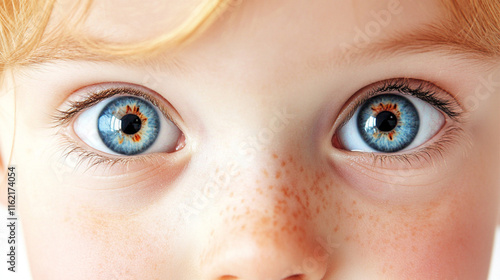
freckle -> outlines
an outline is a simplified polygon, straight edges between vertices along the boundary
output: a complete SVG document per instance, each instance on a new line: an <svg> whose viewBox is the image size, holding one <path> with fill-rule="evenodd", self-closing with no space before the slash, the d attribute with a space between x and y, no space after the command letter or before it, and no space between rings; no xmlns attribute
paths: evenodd
<svg viewBox="0 0 500 280"><path fill-rule="evenodd" d="M288 188L284 186L283 185L281 189L282 193L286 196L285 197L289 198L291 195Z"/></svg>
<svg viewBox="0 0 500 280"><path fill-rule="evenodd" d="M301 166L299 170L301 173L304 171L304 168Z"/></svg>
<svg viewBox="0 0 500 280"><path fill-rule="evenodd" d="M320 209L319 205L316 209L316 213L319 214L320 213Z"/></svg>
<svg viewBox="0 0 500 280"><path fill-rule="evenodd" d="M268 177L269 176L268 172L264 169L263 170L263 175L264 173L265 177Z"/></svg>
<svg viewBox="0 0 500 280"><path fill-rule="evenodd" d="M257 188L256 190L259 194L263 194L263 192L261 188Z"/></svg>
<svg viewBox="0 0 500 280"><path fill-rule="evenodd" d="M230 197L233 197L234 195L234 193L232 191L230 194Z"/></svg>
<svg viewBox="0 0 500 280"><path fill-rule="evenodd" d="M286 164L286 162L284 161L283 162L282 160L281 165L283 168Z"/></svg>
<svg viewBox="0 0 500 280"><path fill-rule="evenodd" d="M276 154L271 155L273 156L273 158L277 159L278 157L278 155Z"/></svg>
<svg viewBox="0 0 500 280"><path fill-rule="evenodd" d="M268 188L270 190L271 190L275 187L273 185L269 185Z"/></svg>
<svg viewBox="0 0 500 280"><path fill-rule="evenodd" d="M275 176L277 180L278 179L281 177L281 171L277 171Z"/></svg>
<svg viewBox="0 0 500 280"><path fill-rule="evenodd" d="M352 202L353 205L356 205L357 202L354 200Z"/></svg>

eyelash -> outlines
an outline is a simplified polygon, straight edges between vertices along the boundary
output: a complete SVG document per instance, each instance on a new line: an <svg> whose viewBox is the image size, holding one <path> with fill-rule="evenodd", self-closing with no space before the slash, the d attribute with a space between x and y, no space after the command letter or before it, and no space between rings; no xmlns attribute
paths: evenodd
<svg viewBox="0 0 500 280"><path fill-rule="evenodd" d="M397 78L376 83L377 85L364 94L351 105L345 118L335 131L339 130L352 118L359 107L372 97L385 93L397 93L403 95L408 95L416 97L430 104L454 121L446 128L444 133L438 131L438 134L442 134L441 138L431 144L421 148L409 153L391 154L359 152L352 152L370 157L372 160L372 165L376 167L378 162L381 166L400 163L405 164L409 167L424 160L431 164L435 158L442 158L446 148L460 140L466 139L466 145L470 145L470 141L465 132L459 125L464 122L464 111L456 99L453 98L451 94L426 81L406 78ZM446 97L439 96L444 94ZM449 123L446 121L445 126Z"/></svg>
<svg viewBox="0 0 500 280"><path fill-rule="evenodd" d="M68 126L71 121L82 111L95 105L101 101L119 95L131 95L143 98L152 104L170 121L179 127L178 123L175 121L162 104L148 94L138 89L126 87L119 87L102 90L92 93L82 101L74 101L68 103L69 110L59 110L52 116L53 122L53 127L58 128ZM61 147L63 154L63 158L67 158L71 155L76 155L77 158L76 167L87 161L89 166L87 170L94 166L101 165L109 168L116 164L122 164L127 165L133 162L141 161L145 163L158 158L150 154L139 155L132 157L121 157L105 156L95 152L85 149L76 141L64 133L62 138Z"/></svg>
<svg viewBox="0 0 500 280"><path fill-rule="evenodd" d="M359 107L372 97L384 93L390 92L414 96L427 102L444 113L451 119L458 123L463 122L464 111L457 101L440 97L438 92L442 92L453 99L452 95L426 81L403 78L398 78L380 82L373 88L364 94L354 102L344 120L338 127L336 132L351 119ZM423 160L430 162L437 157L443 157L444 150L459 139L465 139L465 132L456 124L452 123L445 131L440 139L428 146L406 154L396 154L362 153L372 158L374 166L377 162L381 164L400 163L407 164L410 168L415 163ZM126 87L107 89L90 94L85 100L69 102L69 109L65 111L59 109L53 117L55 127L62 127L68 125L78 113L112 96L128 94L144 98L158 108L169 120L178 125L162 105L148 94L140 90ZM77 142L65 134L62 145L64 158L76 153L78 160L76 166L80 165L87 160L90 168L97 165L105 165L109 167L119 163L127 165L133 161L149 161L155 157L148 154L131 157L112 157L93 152L81 147Z"/></svg>

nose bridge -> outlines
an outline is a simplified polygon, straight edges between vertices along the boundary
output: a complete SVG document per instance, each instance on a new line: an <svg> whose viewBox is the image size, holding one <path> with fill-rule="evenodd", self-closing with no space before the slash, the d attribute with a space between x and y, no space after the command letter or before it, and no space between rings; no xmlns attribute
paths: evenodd
<svg viewBox="0 0 500 280"><path fill-rule="evenodd" d="M318 200L310 195L321 175L301 165L297 153L275 152L258 152L240 172L219 201L224 206L220 207L218 213L213 213L215 223L211 223L211 234L207 238L200 262L208 271L209 279L320 279L325 270L326 254L316 240L317 234L313 221L313 212L317 207ZM305 263L313 263L314 267L305 268ZM223 276L230 276L235 278L219 278Z"/></svg>

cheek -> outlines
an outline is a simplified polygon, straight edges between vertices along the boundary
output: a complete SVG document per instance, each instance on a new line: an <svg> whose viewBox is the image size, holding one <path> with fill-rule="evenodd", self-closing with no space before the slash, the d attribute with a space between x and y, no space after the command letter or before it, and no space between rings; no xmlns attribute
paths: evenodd
<svg viewBox="0 0 500 280"><path fill-rule="evenodd" d="M491 198L496 194L491 183L484 181L482 185L476 178L460 178L448 182L449 192L435 200L424 204L392 207L370 206L359 209L361 219L352 225L355 230L346 235L346 241L353 245L353 249L368 255L381 273L395 279L434 279L438 274L440 279L486 279L494 229L495 200Z"/></svg>
<svg viewBox="0 0 500 280"><path fill-rule="evenodd" d="M67 213L63 226L63 236L58 247L65 249L59 260L61 267L72 267L73 272L80 270L80 275L71 278L76 279L157 279L158 275L182 275L181 271L176 271L182 266L176 262L183 253L182 239L184 235L180 235L170 220L159 212L143 211L139 214L130 214L124 215L108 214L104 211L83 206L84 207L75 207L73 211Z"/></svg>

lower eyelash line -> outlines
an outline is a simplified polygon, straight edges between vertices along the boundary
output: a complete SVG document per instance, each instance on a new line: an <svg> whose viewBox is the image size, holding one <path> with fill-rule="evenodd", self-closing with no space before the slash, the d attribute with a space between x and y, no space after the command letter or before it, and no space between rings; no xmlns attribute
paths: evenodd
<svg viewBox="0 0 500 280"><path fill-rule="evenodd" d="M131 157L121 157L113 158L101 155L97 153L93 152L88 149L81 147L81 145L72 139L68 136L63 134L60 141L59 150L62 154L62 158L66 160L69 156L74 155L76 156L77 160L74 165L74 169L76 169L83 165L86 161L88 165L84 171L84 172L88 172L92 167L99 166L104 168L104 173L108 169L112 168L115 164L121 164L125 165L125 168L128 169L128 165L133 162L142 161L145 163L150 161L153 157L147 154L146 155Z"/></svg>
<svg viewBox="0 0 500 280"><path fill-rule="evenodd" d="M457 144L465 139L465 143L463 147L463 156L466 157L467 153L471 148L472 144L470 137L463 129L456 125L451 125L443 132L439 139L427 146L417 150L415 152L407 154L394 154L394 155L374 153L369 153L369 155L372 159L372 165L375 167L382 167L393 162L399 162L407 165L407 167L412 168L414 164L423 160L426 161L434 166L437 158L445 159L444 154L446 149L448 149L452 144Z"/></svg>

